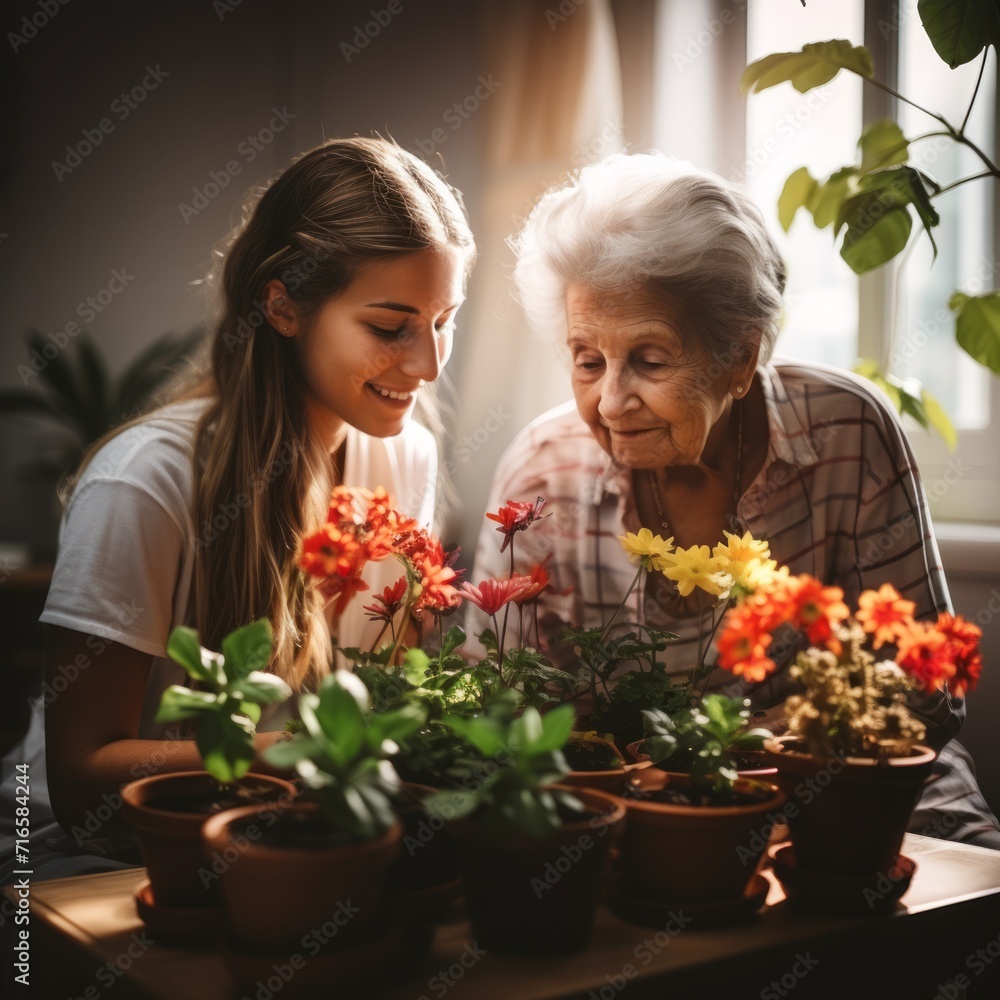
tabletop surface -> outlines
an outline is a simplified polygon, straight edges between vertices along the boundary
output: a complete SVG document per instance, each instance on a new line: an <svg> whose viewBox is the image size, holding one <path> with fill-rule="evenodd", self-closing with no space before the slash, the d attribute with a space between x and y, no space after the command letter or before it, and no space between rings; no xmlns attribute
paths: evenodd
<svg viewBox="0 0 1000 1000"><path fill-rule="evenodd" d="M475 952L466 921L440 924L423 962L405 981L377 994L387 1000L417 1000L446 993L451 997L551 998L578 995L618 995L614 983L624 983L623 970L635 981L709 969L713 963L739 961L777 946L794 948L863 926L865 935L892 934L918 914L943 916L975 901L991 907L991 922L1000 927L1000 854L989 850L908 834L902 852L917 863L912 883L895 910L881 917L806 913L789 905L772 872L764 871L769 883L766 905L748 921L735 926L699 930L694 924L672 936L620 920L603 906L598 908L593 943L585 952L565 958L519 958ZM83 955L96 970L107 961L129 966L115 986L115 996L184 997L188 1000L235 1000L252 994L235 988L219 952L148 943L150 936L137 914L133 894L146 877L144 868L33 883L30 894L32 919L58 935L59 944ZM759 996L768 983L766 976L751 995ZM32 962L46 962L46 955L35 953ZM121 958L132 954L136 958L126 963Z"/></svg>

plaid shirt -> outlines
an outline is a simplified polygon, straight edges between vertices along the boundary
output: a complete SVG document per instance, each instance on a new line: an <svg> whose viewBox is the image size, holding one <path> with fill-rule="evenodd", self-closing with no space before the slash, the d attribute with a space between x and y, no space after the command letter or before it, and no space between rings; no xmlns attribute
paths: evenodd
<svg viewBox="0 0 1000 1000"><path fill-rule="evenodd" d="M931 617L951 604L922 484L902 427L882 394L869 382L842 370L777 360L757 370L766 403L769 437L767 459L736 508L741 528L769 541L772 557L795 573L807 573L844 590L844 600L853 608L861 591L889 582L916 605L916 617ZM620 605L636 572L617 540L626 530L639 530L631 470L618 464L601 448L570 402L539 416L516 437L497 466L487 509L494 512L509 499L525 501L545 496L549 516L515 536L516 570L523 573L546 557L555 592L573 588L568 594L545 593L539 607L542 645L559 665L572 668L572 652L554 641L566 624L587 627L602 626ZM662 656L671 672L690 670L698 660L699 636L711 632L711 614L673 613L653 582L643 593L633 592L621 617L679 633ZM709 685L732 694L747 692L757 709L777 706L791 691L785 671L796 649L786 646L775 674L761 684L748 685L720 669L714 672ZM913 703L929 723L928 741L939 747L958 731L964 718L964 703L940 694ZM487 520L479 538L473 581L508 574L510 553L501 554L494 522ZM470 635L486 624L480 612L470 607Z"/></svg>

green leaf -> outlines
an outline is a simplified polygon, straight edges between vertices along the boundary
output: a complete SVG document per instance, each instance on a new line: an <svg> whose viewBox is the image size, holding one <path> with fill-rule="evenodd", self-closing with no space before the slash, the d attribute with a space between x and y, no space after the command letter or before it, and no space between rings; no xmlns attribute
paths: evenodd
<svg viewBox="0 0 1000 1000"><path fill-rule="evenodd" d="M813 214L815 226L821 229L835 222L846 198L855 193L857 171L855 167L847 166L832 174L824 184L818 184L806 206Z"/></svg>
<svg viewBox="0 0 1000 1000"><path fill-rule="evenodd" d="M811 175L807 167L801 167L788 177L784 185L778 200L778 210L779 220L784 231L788 232L796 213L800 207L805 207L812 199L818 190L818 183Z"/></svg>
<svg viewBox="0 0 1000 1000"><path fill-rule="evenodd" d="M349 762L355 757L365 740L366 726L363 711L355 692L338 680L340 672L326 676L320 686L318 697L314 706L313 726L302 712L303 719L312 737L322 744L336 750L335 756L343 763Z"/></svg>
<svg viewBox="0 0 1000 1000"><path fill-rule="evenodd" d="M949 309L957 311L956 326L956 338L958 343L970 356L996 373L1000 375L1000 291L993 291L981 296L967 296L957 291L949 301Z"/></svg>
<svg viewBox="0 0 1000 1000"><path fill-rule="evenodd" d="M291 697L292 693L291 689L287 683L275 675L261 671L252 671L250 674L230 686L229 691L244 700L259 706L275 703L286 700Z"/></svg>
<svg viewBox="0 0 1000 1000"><path fill-rule="evenodd" d="M504 730L498 720L483 716L465 718L449 715L442 720L448 727L466 739L487 758L493 758L503 747Z"/></svg>
<svg viewBox="0 0 1000 1000"><path fill-rule="evenodd" d="M862 46L853 46L849 41L841 39L805 44L800 52L788 52L771 54L748 65L741 76L740 85L741 92L759 92L786 81L791 83L798 92L804 93L833 79L842 68L866 78L874 77L874 69L869 51Z"/></svg>
<svg viewBox="0 0 1000 1000"><path fill-rule="evenodd" d="M423 801L423 807L430 816L440 818L445 820L464 817L472 813L479 805L479 796L473 791L456 789L439 792L428 796Z"/></svg>
<svg viewBox="0 0 1000 1000"><path fill-rule="evenodd" d="M163 692L154 722L159 723L168 723L192 718L214 710L217 704L217 696L209 692L194 691L179 685L171 685Z"/></svg>
<svg viewBox="0 0 1000 1000"><path fill-rule="evenodd" d="M87 332L83 330L77 340L77 352L79 357L82 380L88 399L88 410L91 416L90 436L95 439L109 429L112 424L112 417L109 411L109 376L107 366Z"/></svg>
<svg viewBox="0 0 1000 1000"><path fill-rule="evenodd" d="M564 704L546 713L542 718L542 733L535 746L537 752L547 752L562 749L565 745L573 728L575 720L575 711L572 705Z"/></svg>
<svg viewBox="0 0 1000 1000"><path fill-rule="evenodd" d="M224 637L221 644L225 665L226 675L230 682L246 676L251 672L266 669L270 661L273 645L273 635L271 623L268 618L260 618L250 624L235 630Z"/></svg>
<svg viewBox="0 0 1000 1000"><path fill-rule="evenodd" d="M192 678L215 685L220 684L221 678L217 655L201 647L198 634L195 630L186 626L176 626L169 635L166 649L168 656L183 667Z"/></svg>
<svg viewBox="0 0 1000 1000"><path fill-rule="evenodd" d="M856 224L857 214L848 217L848 228L840 252L842 257L856 274L863 274L884 264L903 250L911 232L912 220L906 208L892 208L876 220L860 224ZM863 206L858 209L863 212Z"/></svg>
<svg viewBox="0 0 1000 1000"><path fill-rule="evenodd" d="M379 747L387 740L400 742L418 730L426 723L426 710L419 704L410 703L370 718L368 725L370 744Z"/></svg>
<svg viewBox="0 0 1000 1000"><path fill-rule="evenodd" d="M529 706L524 710L523 714L514 721L511 727L511 740L518 750L522 752L534 753L537 749L537 745L541 739L543 730L541 716L535 708Z"/></svg>
<svg viewBox="0 0 1000 1000"><path fill-rule="evenodd" d="M917 8L925 31L938 55L953 69L972 60L989 44L1000 49L1000 11L995 0L918 0Z"/></svg>
<svg viewBox="0 0 1000 1000"><path fill-rule="evenodd" d="M897 123L889 119L883 119L865 129L859 141L862 157L860 172L864 174L900 163L905 163L908 158L908 142Z"/></svg>
<svg viewBox="0 0 1000 1000"><path fill-rule="evenodd" d="M249 720L239 716L216 713L204 715L198 726L196 743L207 771L223 784L229 784L245 775L249 771L254 755L252 727Z"/></svg>
<svg viewBox="0 0 1000 1000"><path fill-rule="evenodd" d="M924 388L922 395L922 401L928 424L936 430L944 440L950 451L954 451L957 445L957 433L949 417L936 398Z"/></svg>

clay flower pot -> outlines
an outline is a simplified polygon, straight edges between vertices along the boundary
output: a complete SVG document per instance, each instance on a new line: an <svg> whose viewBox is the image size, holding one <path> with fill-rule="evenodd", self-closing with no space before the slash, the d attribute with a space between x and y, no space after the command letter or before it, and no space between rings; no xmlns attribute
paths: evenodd
<svg viewBox="0 0 1000 1000"><path fill-rule="evenodd" d="M741 750L730 751L739 766L737 772L740 777L754 779L772 780L772 776L777 774L777 768L765 761L764 750ZM643 744L647 741L644 739L628 744L625 751L637 762L647 762L651 759L643 750ZM664 762L669 765L669 760ZM670 768L660 768L666 770Z"/></svg>
<svg viewBox="0 0 1000 1000"><path fill-rule="evenodd" d="M525 955L569 954L583 950L589 942L608 851L625 817L625 806L620 799L588 788L557 786L569 791L585 805L586 817L566 823L557 833L544 841L521 835L501 837L470 818L448 821L447 830L462 846L463 881L475 941L486 951Z"/></svg>
<svg viewBox="0 0 1000 1000"><path fill-rule="evenodd" d="M825 760L809 755L794 737L784 736L765 741L765 757L779 770L775 780L788 796L787 816L797 867L808 870L849 874L872 874L885 871L896 863L905 830L937 754L927 746L915 746L910 755L880 762L873 758L844 757Z"/></svg>
<svg viewBox="0 0 1000 1000"><path fill-rule="evenodd" d="M221 890L232 945L245 952L285 955L301 950L307 937L319 950L333 944L335 949L374 924L381 915L387 871L399 849L403 828L398 822L382 835L367 841L352 840L329 827L314 803L298 802L283 811L269 811L253 807L228 810L209 819L201 830L207 853L233 859L221 873Z"/></svg>
<svg viewBox="0 0 1000 1000"><path fill-rule="evenodd" d="M249 808L256 811L262 804L294 799L297 788L290 782L272 776L249 773L228 789L220 788L218 781L205 770L152 775L129 783L121 789L123 816L137 832L142 856L148 872L153 903L162 908L219 906L218 882L204 853L200 829L207 817L224 809L255 801Z"/></svg>
<svg viewBox="0 0 1000 1000"><path fill-rule="evenodd" d="M625 791L632 771L649 767L650 763L648 759L635 763L624 763L624 756L613 742L598 737L589 739L571 738L563 752L573 769L560 779L560 783L575 788L589 788L612 795L620 795ZM605 756L615 757L623 763L616 768L592 769L578 768L580 753L574 754L574 746L577 751L590 748L599 754L602 750Z"/></svg>
<svg viewBox="0 0 1000 1000"><path fill-rule="evenodd" d="M634 900L654 900L661 904L730 902L740 900L755 874L756 866L767 845L767 837L760 834L779 818L786 796L774 784L741 778L736 783L736 793L746 796L747 801L721 806L689 805L625 798L627 817L621 844L616 893ZM671 787L686 792L692 779L687 775L652 769L638 773L637 784L642 791L655 792Z"/></svg>

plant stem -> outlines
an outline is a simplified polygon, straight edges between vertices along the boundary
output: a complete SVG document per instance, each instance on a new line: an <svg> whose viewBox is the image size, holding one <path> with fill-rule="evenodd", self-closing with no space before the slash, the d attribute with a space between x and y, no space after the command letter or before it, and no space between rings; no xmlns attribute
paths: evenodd
<svg viewBox="0 0 1000 1000"><path fill-rule="evenodd" d="M948 130L951 135L957 135L956 131L944 117L927 109L906 97L896 90L888 85L874 78L862 77L864 81L880 89L894 97L898 100L903 102L926 114L942 123Z"/></svg>
<svg viewBox="0 0 1000 1000"><path fill-rule="evenodd" d="M387 616L380 631L376 637L368 651L370 654L374 652L388 627L391 623L391 616ZM393 640L396 638L393 632Z"/></svg>
<svg viewBox="0 0 1000 1000"><path fill-rule="evenodd" d="M392 664L396 657L410 619L413 604L412 600L408 600L406 604L402 621L389 657L387 661L387 665Z"/></svg>
<svg viewBox="0 0 1000 1000"><path fill-rule="evenodd" d="M973 94L966 113L958 132L963 135L976 99L985 68L989 50L988 44L984 49L983 53L983 57Z"/></svg>
<svg viewBox="0 0 1000 1000"><path fill-rule="evenodd" d="M962 178L943 187L938 191L931 194L930 197L934 198L963 184L973 180L996 175L1000 178L1000 172L995 172L991 170L987 170L978 174L972 175Z"/></svg>
<svg viewBox="0 0 1000 1000"><path fill-rule="evenodd" d="M621 603L605 625L601 633L598 644L603 643L611 625L624 608L631 594L636 587L639 581L644 568L641 561L637 572L625 594Z"/></svg>

